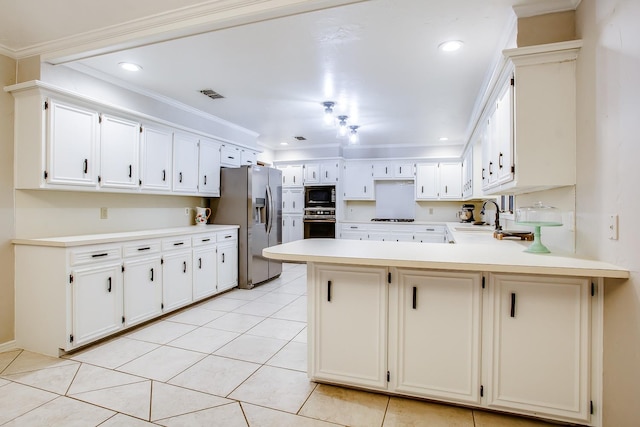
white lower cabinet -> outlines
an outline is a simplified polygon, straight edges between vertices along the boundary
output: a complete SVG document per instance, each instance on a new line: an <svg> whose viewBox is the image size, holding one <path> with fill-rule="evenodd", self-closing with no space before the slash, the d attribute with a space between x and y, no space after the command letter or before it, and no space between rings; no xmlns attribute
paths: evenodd
<svg viewBox="0 0 640 427"><path fill-rule="evenodd" d="M292 241L301 240L304 238L304 226L303 215L282 214L282 243L287 243Z"/></svg>
<svg viewBox="0 0 640 427"><path fill-rule="evenodd" d="M598 407L599 402L593 402L591 379L600 369L591 357L591 329L591 306L600 303L598 293L591 294L591 281L586 278L536 275L427 270L309 263L309 375L312 380L385 391L390 393L431 399L573 423L600 425L597 416L590 415L592 406Z"/></svg>
<svg viewBox="0 0 640 427"><path fill-rule="evenodd" d="M466 403L480 403L480 352L482 304L481 273L429 272L405 268L392 271L393 283L390 288L389 323L389 353L392 389L403 394Z"/></svg>
<svg viewBox="0 0 640 427"><path fill-rule="evenodd" d="M192 270L191 268L192 254L191 250L186 249L168 253L163 256L163 293L163 311L170 311L174 309L188 304L193 301L192 284Z"/></svg>
<svg viewBox="0 0 640 427"><path fill-rule="evenodd" d="M198 248L193 250L193 299L196 300L215 294L217 292L218 282L217 278L218 274L217 269L217 248L215 244Z"/></svg>
<svg viewBox="0 0 640 427"><path fill-rule="evenodd" d="M488 406L498 409L515 409L532 414L542 414L574 420L588 421L590 417L590 357L590 281L586 279L566 277L554 277L493 274L490 281L490 312L486 331L489 362L488 383Z"/></svg>
<svg viewBox="0 0 640 427"><path fill-rule="evenodd" d="M221 233L223 234L218 236L218 261L217 265L218 275L218 280L217 291L220 292L230 289L237 286L238 264L238 244L235 232L231 238L229 233Z"/></svg>
<svg viewBox="0 0 640 427"><path fill-rule="evenodd" d="M310 298L310 321L308 327L312 329L311 336L315 350L309 361L309 372L311 378L383 390L387 388L386 370L387 360L387 268L379 268L310 264L310 275L316 285Z"/></svg>
<svg viewBox="0 0 640 427"><path fill-rule="evenodd" d="M117 331L123 327L122 312L122 267L120 262L109 262L88 265L72 270L72 281L71 285L72 301L72 328L69 340L73 347L80 346Z"/></svg>
<svg viewBox="0 0 640 427"><path fill-rule="evenodd" d="M139 258L125 259L123 264L124 268L123 276L124 278L124 320L125 326L131 326L150 319L162 314L162 299L163 279L160 253L152 256L144 256ZM143 249L149 246L143 246Z"/></svg>

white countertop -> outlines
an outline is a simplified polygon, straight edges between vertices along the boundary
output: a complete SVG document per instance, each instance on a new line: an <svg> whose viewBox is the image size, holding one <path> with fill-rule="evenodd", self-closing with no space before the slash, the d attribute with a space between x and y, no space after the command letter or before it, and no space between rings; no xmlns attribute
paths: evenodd
<svg viewBox="0 0 640 427"><path fill-rule="evenodd" d="M608 263L583 259L568 255L548 254L533 254L522 251L527 246L515 241L501 241L491 238L483 243L480 237L468 237L479 241L475 244L454 244L348 240L342 239L312 239L300 240L264 249L263 253L264 257L286 261L398 267L447 270L538 274L585 277L629 278L629 271Z"/></svg>
<svg viewBox="0 0 640 427"><path fill-rule="evenodd" d="M221 231L238 229L239 225L226 225L208 224L206 225L199 225L161 229L157 229L123 232L99 234L82 235L59 237L28 239L16 239L12 240L12 244L21 245L63 247L69 247L98 244L118 242L152 238L158 238L182 235L208 233Z"/></svg>

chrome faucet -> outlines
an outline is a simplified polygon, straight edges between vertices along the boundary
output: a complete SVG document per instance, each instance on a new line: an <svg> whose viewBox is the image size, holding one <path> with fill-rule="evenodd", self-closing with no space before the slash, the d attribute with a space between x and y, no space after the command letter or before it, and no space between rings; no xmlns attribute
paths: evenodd
<svg viewBox="0 0 640 427"><path fill-rule="evenodd" d="M482 206L481 213L483 216L485 213L485 205L488 203L492 203L494 204L496 208L495 225L495 230L502 230L502 227L499 222L500 210L499 205L493 200L488 200L484 202Z"/></svg>

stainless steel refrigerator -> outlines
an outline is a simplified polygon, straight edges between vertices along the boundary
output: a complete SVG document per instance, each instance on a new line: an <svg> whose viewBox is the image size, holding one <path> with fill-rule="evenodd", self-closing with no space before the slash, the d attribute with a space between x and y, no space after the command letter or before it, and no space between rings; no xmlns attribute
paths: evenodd
<svg viewBox="0 0 640 427"><path fill-rule="evenodd" d="M238 287L250 290L256 285L280 275L282 271L282 262L265 258L261 255L264 248L282 243L282 171L273 168L251 165L238 168L221 168L221 197L212 204L212 215L214 224L239 224L239 262Z"/></svg>

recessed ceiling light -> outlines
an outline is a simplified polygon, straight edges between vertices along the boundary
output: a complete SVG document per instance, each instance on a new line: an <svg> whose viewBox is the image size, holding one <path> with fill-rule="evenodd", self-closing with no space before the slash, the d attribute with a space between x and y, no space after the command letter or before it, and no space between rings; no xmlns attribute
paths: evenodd
<svg viewBox="0 0 640 427"><path fill-rule="evenodd" d="M289 145L288 142L281 142L280 145L287 146L285 145Z"/></svg>
<svg viewBox="0 0 640 427"><path fill-rule="evenodd" d="M129 71L138 71L142 70L142 67L134 63L124 62L120 62L118 65L123 69Z"/></svg>
<svg viewBox="0 0 640 427"><path fill-rule="evenodd" d="M452 41L447 41L440 44L438 47L441 51L447 52L451 52L459 50L463 46L464 42L457 40L450 40Z"/></svg>
<svg viewBox="0 0 640 427"><path fill-rule="evenodd" d="M439 141L447 141L450 139L447 137L441 137L440 136Z"/></svg>

